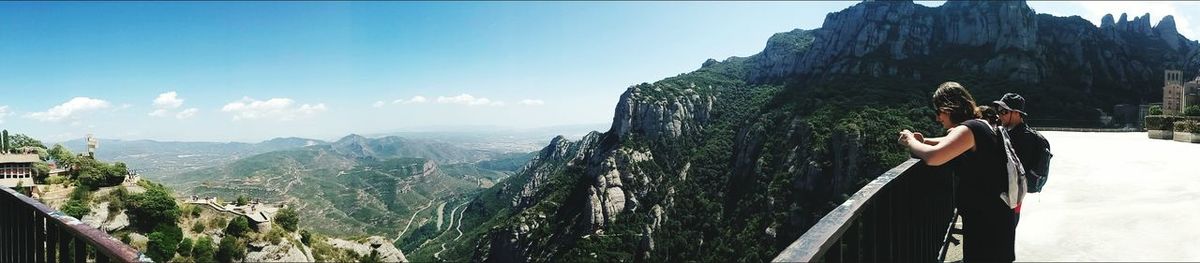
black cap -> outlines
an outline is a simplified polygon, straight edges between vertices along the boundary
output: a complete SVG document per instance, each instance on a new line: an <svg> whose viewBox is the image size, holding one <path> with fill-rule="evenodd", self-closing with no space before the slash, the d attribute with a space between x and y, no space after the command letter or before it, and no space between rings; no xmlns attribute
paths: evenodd
<svg viewBox="0 0 1200 263"><path fill-rule="evenodd" d="M1006 110L1018 112L1024 116L1029 116L1025 111L1024 113L1025 100L1023 97L1015 93L1005 93L999 101L993 101L997 106Z"/></svg>

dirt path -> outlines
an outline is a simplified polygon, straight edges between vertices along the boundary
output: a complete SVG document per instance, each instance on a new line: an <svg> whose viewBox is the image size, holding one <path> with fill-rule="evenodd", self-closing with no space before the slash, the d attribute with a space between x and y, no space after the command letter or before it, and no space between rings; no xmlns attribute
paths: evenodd
<svg viewBox="0 0 1200 263"><path fill-rule="evenodd" d="M435 200L430 200L426 205L416 211L411 215L409 220L404 229L398 233L396 237L393 241L393 242L397 242L407 231L411 225L414 220L416 215L417 215L424 210L429 208Z"/></svg>

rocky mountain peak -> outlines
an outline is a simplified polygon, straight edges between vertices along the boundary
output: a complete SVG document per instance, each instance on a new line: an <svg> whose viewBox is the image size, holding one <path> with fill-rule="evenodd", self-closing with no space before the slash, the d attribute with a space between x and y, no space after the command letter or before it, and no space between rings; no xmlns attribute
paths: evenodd
<svg viewBox="0 0 1200 263"><path fill-rule="evenodd" d="M1176 23L1172 15L1167 15L1162 18L1154 28L1155 31L1161 36L1169 34L1177 34L1178 32L1176 27Z"/></svg>
<svg viewBox="0 0 1200 263"><path fill-rule="evenodd" d="M1109 28L1114 28L1115 24L1114 19L1112 14L1107 14L1102 18L1100 28L1104 29Z"/></svg>

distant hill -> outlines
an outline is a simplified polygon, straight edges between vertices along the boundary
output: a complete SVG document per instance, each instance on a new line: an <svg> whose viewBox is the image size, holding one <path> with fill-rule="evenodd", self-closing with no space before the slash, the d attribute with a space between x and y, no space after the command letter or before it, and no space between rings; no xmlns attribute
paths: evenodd
<svg viewBox="0 0 1200 263"><path fill-rule="evenodd" d="M201 168L225 164L241 158L267 152L327 143L321 140L302 138L289 137L287 138L277 138L256 143L226 142L184 142L168 141L100 139L100 145L97 151L97 158L106 161L118 161L125 162L132 169L136 169L144 176L157 181L176 174ZM77 139L61 143L76 153L86 153L86 142L82 139Z"/></svg>
<svg viewBox="0 0 1200 263"><path fill-rule="evenodd" d="M349 135L335 142L259 154L218 166L186 172L166 179L163 183L173 186L183 195L215 196L228 200L242 194L269 202L284 202L297 206L303 218L302 224L320 233L336 236L381 235L394 238L411 223L410 229L415 229L436 220L437 207L462 205L473 192L491 186L520 167L511 163L526 163L532 154L504 154L460 148L446 144L391 136L378 138ZM452 207L441 207L447 220ZM419 236L411 240L424 241Z"/></svg>

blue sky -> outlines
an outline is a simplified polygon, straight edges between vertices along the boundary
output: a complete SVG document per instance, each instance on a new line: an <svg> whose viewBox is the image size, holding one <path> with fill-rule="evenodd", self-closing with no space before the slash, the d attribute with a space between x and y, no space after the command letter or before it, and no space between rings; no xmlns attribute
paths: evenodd
<svg viewBox="0 0 1200 263"><path fill-rule="evenodd" d="M435 126L448 127L469 126L536 127L610 122L618 95L629 85L652 81L694 70L706 59L751 55L760 51L770 35L796 28L817 29L827 13L844 9L856 2L367 2L196 2L174 3L138 2L59 2L39 3L1 2L0 7L0 94L0 127L51 141L70 140L91 132L102 138L210 141L257 141L276 137L295 136L330 139L351 133L375 133ZM1151 14L1155 24L1162 14L1174 14L1183 34L1195 40L1186 11L1196 11L1195 4L1167 2L1130 4L1112 3L1032 2L1034 9L1045 14L1078 15L1097 22L1105 10Z"/></svg>

